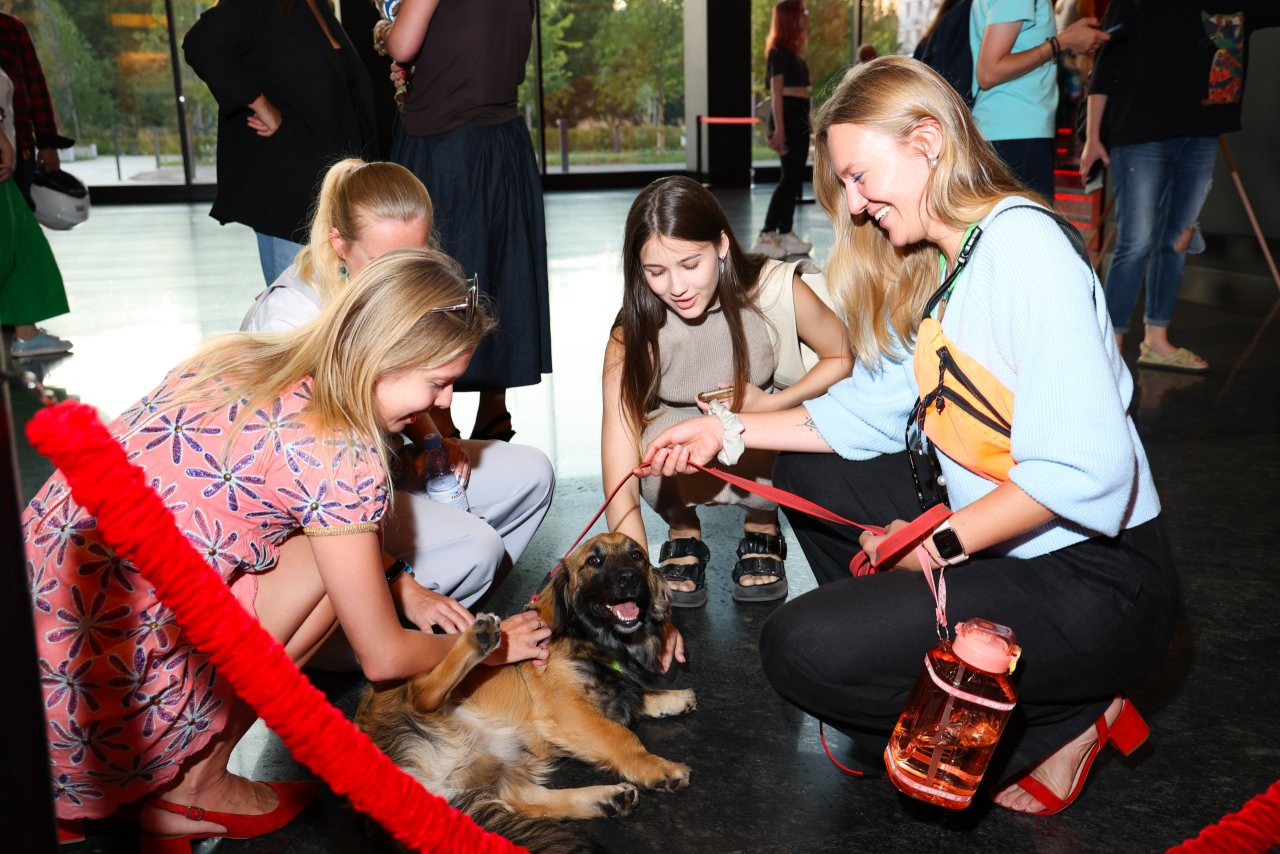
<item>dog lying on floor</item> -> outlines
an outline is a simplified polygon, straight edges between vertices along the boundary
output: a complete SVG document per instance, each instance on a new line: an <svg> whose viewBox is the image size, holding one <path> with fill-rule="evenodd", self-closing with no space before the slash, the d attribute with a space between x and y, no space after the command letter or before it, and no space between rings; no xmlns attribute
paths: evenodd
<svg viewBox="0 0 1280 854"><path fill-rule="evenodd" d="M377 690L371 685L362 698L354 721L394 762L481 825L535 852L547 854L598 850L592 843L557 820L629 815L639 804L638 788L683 789L690 783L690 768L650 754L628 726L636 718L687 714L697 707L692 690L649 690L643 683L656 674L670 607L669 589L636 542L621 534L600 534L573 551L531 605L552 629L549 662L543 670L527 663L497 667L476 667L500 642L499 618L481 614L436 668L401 685ZM557 757L568 755L615 773L628 782L569 789L548 789L544 785Z"/></svg>

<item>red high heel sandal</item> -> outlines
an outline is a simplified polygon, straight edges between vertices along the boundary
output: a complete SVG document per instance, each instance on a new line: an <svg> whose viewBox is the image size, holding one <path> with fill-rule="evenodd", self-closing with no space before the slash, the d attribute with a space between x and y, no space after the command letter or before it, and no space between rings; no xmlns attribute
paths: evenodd
<svg viewBox="0 0 1280 854"><path fill-rule="evenodd" d="M156 798L149 798L144 805L190 818L196 821L208 821L222 825L226 829L221 832L200 832L171 836L165 836L144 832L141 837L141 854L190 854L192 840L216 837L244 839L266 835L282 828L294 819L313 799L318 789L318 783L307 782L277 782L265 783L278 793L279 803L272 812L258 815L248 815L208 811L195 806L183 806Z"/></svg>
<svg viewBox="0 0 1280 854"><path fill-rule="evenodd" d="M1128 698L1122 698L1121 711L1109 728L1104 714L1094 724L1098 739L1097 743L1088 751L1078 769L1070 791L1066 798L1061 798L1028 774L1012 782L1043 804L1045 809L1028 814L1044 816L1056 814L1071 805L1082 791L1092 765L1104 745L1109 743L1126 756L1130 755L1145 743L1149 735L1149 727Z"/></svg>

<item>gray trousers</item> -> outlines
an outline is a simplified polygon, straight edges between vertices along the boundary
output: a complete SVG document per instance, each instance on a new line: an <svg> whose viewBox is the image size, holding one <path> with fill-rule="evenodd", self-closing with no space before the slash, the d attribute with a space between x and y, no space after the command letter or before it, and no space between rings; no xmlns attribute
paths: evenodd
<svg viewBox="0 0 1280 854"><path fill-rule="evenodd" d="M395 490L393 508L384 525L384 551L392 557L405 560L414 568L414 579L422 585L470 607L488 590L499 567L514 565L535 534L551 504L555 483L554 472L547 456L533 447L494 441L462 441L471 459L472 471L466 488L471 513L428 499L423 491Z"/></svg>

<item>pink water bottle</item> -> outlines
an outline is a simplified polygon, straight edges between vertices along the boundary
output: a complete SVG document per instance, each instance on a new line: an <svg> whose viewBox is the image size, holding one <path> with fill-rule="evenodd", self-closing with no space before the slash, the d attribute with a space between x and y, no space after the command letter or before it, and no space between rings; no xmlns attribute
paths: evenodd
<svg viewBox="0 0 1280 854"><path fill-rule="evenodd" d="M924 667L886 747L885 758L889 778L900 791L919 800L953 809L962 809L970 804L1017 699L1010 677L1021 651L1010 628L982 619L972 619L957 625L955 642L943 641L925 655Z"/></svg>

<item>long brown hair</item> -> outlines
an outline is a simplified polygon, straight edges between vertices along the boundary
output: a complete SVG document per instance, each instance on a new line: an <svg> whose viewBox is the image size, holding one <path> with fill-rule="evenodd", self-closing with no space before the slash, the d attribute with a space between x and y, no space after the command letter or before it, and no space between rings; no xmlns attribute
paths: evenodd
<svg viewBox="0 0 1280 854"><path fill-rule="evenodd" d="M709 190L687 176L675 176L657 180L646 187L633 202L626 221L623 254L624 278L623 304L614 324L615 334L620 330L623 346L621 381L622 411L630 423L639 428L647 422L647 414L655 408L661 361L658 334L671 316L668 307L648 286L639 254L648 240L654 236L718 246L724 236L730 247L717 286L717 303L724 313L731 340L734 388L733 409L740 409L749 371L746 337L741 315L745 310L760 313L755 301L756 285L766 257L744 253L723 210Z"/></svg>
<svg viewBox="0 0 1280 854"><path fill-rule="evenodd" d="M1038 197L1020 185L976 127L972 115L951 84L925 64L907 57L885 56L851 68L830 98L816 111L813 125L815 148L814 193L834 224L835 239L827 271L828 281L844 308L855 358L875 366L883 356L894 357L913 341L925 301L937 285L937 248L925 242L897 249L867 213L850 214L842 181L835 172L828 147L829 130L835 125L848 123L873 128L904 144L922 121L934 120L942 129L942 145L925 190L927 213L950 228L960 229L983 218L1002 199L1014 195Z"/></svg>
<svg viewBox="0 0 1280 854"><path fill-rule="evenodd" d="M772 12L770 28L765 44L766 58L774 47L781 46L795 55L799 54L807 35L803 0L780 0L775 5Z"/></svg>

